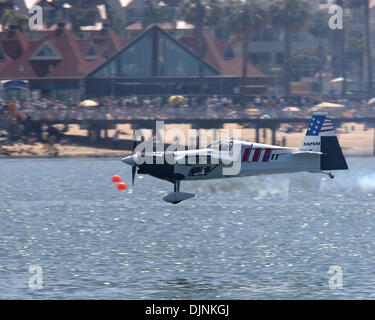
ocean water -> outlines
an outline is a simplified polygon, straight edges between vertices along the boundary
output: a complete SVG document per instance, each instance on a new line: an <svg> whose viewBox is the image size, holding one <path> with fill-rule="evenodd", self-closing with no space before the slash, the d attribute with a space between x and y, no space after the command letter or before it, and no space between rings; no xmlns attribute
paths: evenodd
<svg viewBox="0 0 375 320"><path fill-rule="evenodd" d="M177 205L166 204L161 197L173 189L172 184L146 176L137 176L135 191L118 191L111 181L112 174L120 174L130 186L130 168L116 159L1 159L0 165L0 299L375 299L375 163L374 158L348 158L350 171L337 173L333 181L322 175L301 174L266 176L195 182L182 182L181 191L197 193L197 197ZM342 270L342 289L331 286L329 269L333 266ZM36 266L41 271L42 289L35 289L31 266Z"/></svg>

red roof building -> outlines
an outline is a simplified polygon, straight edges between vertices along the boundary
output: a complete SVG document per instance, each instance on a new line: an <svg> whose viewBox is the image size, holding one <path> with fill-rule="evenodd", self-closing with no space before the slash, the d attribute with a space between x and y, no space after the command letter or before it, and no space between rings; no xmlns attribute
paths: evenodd
<svg viewBox="0 0 375 320"><path fill-rule="evenodd" d="M64 22L59 22L55 30L47 32L47 36L40 40L31 40L19 30L16 25L11 26L10 30L0 37L0 80L29 80L31 90L40 90L42 95L51 96L57 98L78 97L80 90L80 81L84 76L103 63L111 56L125 45L126 41L120 37L115 33L105 24L102 30L96 31L89 38L84 40L79 38L70 30L66 26Z"/></svg>
<svg viewBox="0 0 375 320"><path fill-rule="evenodd" d="M85 77L86 93L91 97L112 95L121 96L133 94L146 95L171 95L175 94L190 95L198 94L200 90L199 71L199 59L196 48L196 41L193 32L177 39L158 25L152 25L135 38L128 42L121 50ZM204 31L204 49L205 53L204 62L205 86L204 91L209 94L238 95L242 74L243 59L235 54L229 42L224 39L217 39L208 31ZM264 94L268 86L268 77L263 73L250 64L247 65L247 94Z"/></svg>
<svg viewBox="0 0 375 320"><path fill-rule="evenodd" d="M180 40L156 25L151 26L134 39L126 40L118 36L105 22L102 29L94 32L86 39L80 39L63 22L59 22L54 30L46 32L46 36L32 40L19 30L16 25L12 25L9 30L0 37L0 80L28 81L30 89L40 92L42 96L61 99L78 98L86 92L88 96L108 96L113 94L119 96L135 94L146 95L195 94L199 92L199 62L193 30L186 34ZM204 31L205 68L205 93L210 94L220 94L233 95L237 94L242 74L242 58L236 55L227 40L215 38L209 31ZM247 82L249 94L263 94L267 88L268 77L248 63Z"/></svg>

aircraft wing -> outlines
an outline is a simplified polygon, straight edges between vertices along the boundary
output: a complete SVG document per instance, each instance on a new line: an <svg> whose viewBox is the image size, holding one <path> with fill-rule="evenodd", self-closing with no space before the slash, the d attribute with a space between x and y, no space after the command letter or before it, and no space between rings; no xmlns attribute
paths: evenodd
<svg viewBox="0 0 375 320"><path fill-rule="evenodd" d="M307 159L310 158L319 157L324 154L320 152L308 151L296 151L298 152L288 153L280 154L280 156L286 156L286 155L298 158L303 158Z"/></svg>
<svg viewBox="0 0 375 320"><path fill-rule="evenodd" d="M231 153L223 151L224 152L213 151L210 155L212 159L214 159L218 161L222 161L226 163L232 163L234 160L235 159Z"/></svg>
<svg viewBox="0 0 375 320"><path fill-rule="evenodd" d="M187 161L188 157L190 156L197 157L197 163L199 162L198 158L199 156L203 157L207 157L207 162L210 163L218 163L222 162L227 163L232 163L234 159L233 155L228 152L224 152L224 151L220 152L215 150L198 150L201 152L190 153L190 154L187 152L176 155L175 158L176 161L181 163L182 162Z"/></svg>

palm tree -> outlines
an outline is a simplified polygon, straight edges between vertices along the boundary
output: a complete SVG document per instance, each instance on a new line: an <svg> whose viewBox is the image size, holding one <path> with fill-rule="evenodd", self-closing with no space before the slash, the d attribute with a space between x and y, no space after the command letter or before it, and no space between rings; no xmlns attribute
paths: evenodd
<svg viewBox="0 0 375 320"><path fill-rule="evenodd" d="M369 96L371 97L372 95L372 69L371 46L370 42L371 36L370 27L369 4L370 0L347 0L347 4L352 8L360 8L362 7L364 11L364 16L363 23L365 38L365 47L367 67L368 68L367 77L367 91Z"/></svg>
<svg viewBox="0 0 375 320"><path fill-rule="evenodd" d="M148 7L147 9L148 15L146 19L146 24L160 23L167 22L174 22L174 13L173 9L172 9L164 4L165 5L160 5L160 3L156 3L156 1L149 1Z"/></svg>
<svg viewBox="0 0 375 320"><path fill-rule="evenodd" d="M242 51L243 63L242 67L241 100L242 104L245 104L246 84L247 77L248 55L250 39L250 35L259 34L264 29L266 18L265 20L266 13L264 9L257 0L238 0L232 2L231 7L230 18L229 18L232 31L242 39Z"/></svg>
<svg viewBox="0 0 375 320"><path fill-rule="evenodd" d="M203 33L204 27L216 25L219 21L220 11L216 0L184 0L180 5L179 10L182 17L190 24L194 25L195 29L194 28L195 33L198 57L199 57L199 67L200 89L200 93L201 99L204 92L204 58L205 54L204 45Z"/></svg>
<svg viewBox="0 0 375 320"><path fill-rule="evenodd" d="M346 37L345 26L344 28L340 30L336 30L336 34L339 36L335 38L339 54L338 53L339 59L339 71L343 79L342 86L342 90L341 95L344 96L346 95L347 87L347 72L346 67L347 69L346 60ZM346 5L346 0L336 0L336 4L342 8L344 9L344 5Z"/></svg>
<svg viewBox="0 0 375 320"><path fill-rule="evenodd" d="M369 7L369 0L364 0L364 18L365 34L366 50L366 54L368 73L367 71L368 77L368 86L367 88L369 97L373 96L372 95L372 65L371 48L370 37L371 39L370 28Z"/></svg>
<svg viewBox="0 0 375 320"><path fill-rule="evenodd" d="M314 15L310 21L308 28L309 33L317 40L318 44L317 50L317 54L319 62L318 70L319 74L319 93L322 93L323 89L323 79L322 74L326 60L325 55L324 44L324 40L326 40L330 35L329 29L327 25L329 18L328 14L324 12L319 12Z"/></svg>
<svg viewBox="0 0 375 320"><path fill-rule="evenodd" d="M284 78L285 94L288 98L290 94L290 61L292 46L292 36L300 30L307 24L310 13L310 4L305 0L278 0L270 5L270 13L273 25L284 32L284 44L285 48L284 51L285 55L284 70Z"/></svg>
<svg viewBox="0 0 375 320"><path fill-rule="evenodd" d="M16 23L20 26L22 30L26 30L28 26L28 21L29 21L28 17L18 13L18 12L14 10L6 9L0 18L0 24L5 28L9 28L9 27L12 23Z"/></svg>
<svg viewBox="0 0 375 320"><path fill-rule="evenodd" d="M364 63L364 59L366 52L366 47L365 42L363 38L361 38L353 37L349 39L349 45L355 55L355 59L358 63L358 71L359 87L363 89L363 75Z"/></svg>

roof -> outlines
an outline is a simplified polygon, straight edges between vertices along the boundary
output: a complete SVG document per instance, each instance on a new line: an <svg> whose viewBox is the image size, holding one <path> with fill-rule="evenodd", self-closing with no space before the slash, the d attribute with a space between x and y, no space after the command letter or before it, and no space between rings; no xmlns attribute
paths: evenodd
<svg viewBox="0 0 375 320"><path fill-rule="evenodd" d="M10 30L0 37L0 48L4 51L5 61L0 61L0 79L68 78L81 78L100 68L121 52L140 39L155 27L162 32L170 39L175 42L186 51L197 59L196 40L192 31L179 40L174 37L157 25L152 25L133 40L125 40L118 35L104 23L102 30L96 31L87 39L80 39L71 30L67 29L64 23L60 23L56 30L46 32L48 35L42 39L32 40L18 30ZM224 76L241 77L243 60L240 56L235 55L228 40L215 37L206 29L203 34L206 53L204 59L209 69ZM247 77L268 77L249 63L248 63ZM229 57L225 58L226 51L230 53Z"/></svg>
<svg viewBox="0 0 375 320"><path fill-rule="evenodd" d="M229 45L230 47L230 42L225 39L220 39L213 36L212 33L205 29L203 33L205 51L206 51L205 57L205 61L213 66L217 69L221 71L222 74L226 76L242 76L242 72L243 58L237 55L233 52L233 58L229 59L225 59L224 56L226 50ZM196 47L197 43L196 38L194 34L190 34L183 37L179 40L190 48L195 52L197 52ZM247 77L267 77L266 75L249 63L247 65Z"/></svg>
<svg viewBox="0 0 375 320"><path fill-rule="evenodd" d="M80 78L84 75L103 63L115 52L121 49L127 42L110 30L101 30L93 33L89 39L81 40L71 30L59 28L55 30L48 32L48 36L40 40L31 40L17 30L11 39L9 36L9 32L0 38L0 46L4 48L5 53L7 57L5 61L0 63L0 78L7 79L21 78L26 79L42 78L46 77L51 78ZM46 51L51 53L54 56L34 57L43 47L46 47Z"/></svg>
<svg viewBox="0 0 375 320"><path fill-rule="evenodd" d="M151 25L143 32L135 38L128 42L126 44L122 49L117 52L109 59L102 65L99 66L87 75L89 77L98 72L99 70L104 68L132 46L140 41L150 33L155 32L160 32L171 41L176 43L183 51L195 57L195 59L199 59L194 51L193 51L183 43L178 40L161 28L156 24ZM209 64L205 62L205 67L218 75L219 71L216 68Z"/></svg>
<svg viewBox="0 0 375 320"><path fill-rule="evenodd" d="M232 52L233 56L229 59L225 59L224 56L227 49L230 44L226 39L219 39L213 36L209 31L205 30L203 34L204 38L204 44L206 53L204 58L206 65L209 69L214 70L224 76L238 77L242 77L242 69L243 61L242 57L236 55ZM90 76L97 72L119 56L123 52L150 32L157 31L158 30L173 41L177 43L186 51L198 59L196 47L196 38L193 33L184 37L177 39L164 30L157 24L152 24L145 31L131 41L128 42L125 46L102 65L101 65L96 68L89 74L86 76ZM247 65L247 77L252 78L267 78L267 76L249 63Z"/></svg>
<svg viewBox="0 0 375 320"><path fill-rule="evenodd" d="M10 30L8 31L0 37L0 49L4 56L5 60L0 61L0 68L1 74L3 74L3 70L9 65L16 59L21 56L24 51L28 49L29 44L29 40L21 31L17 29L18 30Z"/></svg>

